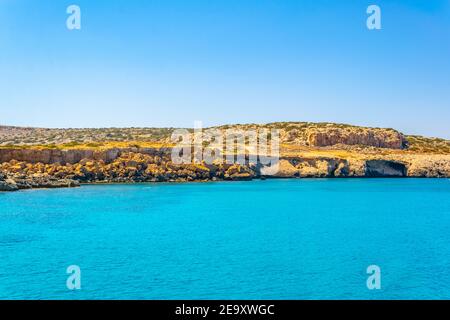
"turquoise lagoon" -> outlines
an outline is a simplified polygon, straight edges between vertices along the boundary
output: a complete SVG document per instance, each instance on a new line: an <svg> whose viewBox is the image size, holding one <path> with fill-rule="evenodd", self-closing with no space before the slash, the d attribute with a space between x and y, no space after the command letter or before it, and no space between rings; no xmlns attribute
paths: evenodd
<svg viewBox="0 0 450 320"><path fill-rule="evenodd" d="M450 179L294 179L260 181L169 184L94 185L73 189L34 190L0 194L0 299L450 299ZM66 286L66 267L77 264L81 269L81 290L69 291ZM368 290L366 268L373 263L381 267L381 290Z"/></svg>

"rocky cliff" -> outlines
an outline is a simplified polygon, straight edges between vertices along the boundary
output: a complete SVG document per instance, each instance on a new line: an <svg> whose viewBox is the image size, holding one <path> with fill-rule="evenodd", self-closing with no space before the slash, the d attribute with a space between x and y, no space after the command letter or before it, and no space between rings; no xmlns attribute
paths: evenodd
<svg viewBox="0 0 450 320"><path fill-rule="evenodd" d="M170 149L164 148L115 148L103 150L75 149L64 150L56 149L22 149L5 148L0 150L0 163L7 162L14 160L32 163L37 163L50 164L54 163L67 164L74 164L79 162L83 159L101 160L107 163L109 163L118 158L122 153L131 152L153 155L161 155L170 154Z"/></svg>
<svg viewBox="0 0 450 320"><path fill-rule="evenodd" d="M324 147L337 145L341 144L346 145L353 145L370 146L379 148L402 149L407 146L407 140L402 134L394 130L390 129L366 128L360 128L356 129L352 127L341 128L329 127L322 128L308 129L307 132L307 143L311 146Z"/></svg>
<svg viewBox="0 0 450 320"><path fill-rule="evenodd" d="M171 182L194 181L239 180L249 180L257 178L332 178L355 177L450 177L450 157L429 156L416 158L411 156L394 160L377 156L366 160L353 158L349 159L325 157L308 158L302 157L284 157L279 160L277 171L273 172L267 167L258 163L241 165L237 164L218 164L208 165L204 163L194 164L174 164L170 159L170 155L153 155L129 152L122 152L117 158L108 163L101 159L85 159L73 164L67 163L63 165L59 163L44 164L39 162L33 163L14 160L0 164L0 191L14 191L19 189L34 188L71 187L77 186L81 183L144 182Z"/></svg>
<svg viewBox="0 0 450 320"><path fill-rule="evenodd" d="M266 128L279 130L281 141L281 155L276 171L259 163L233 164L217 163L210 165L203 163L176 164L171 161L171 147L163 144L152 147L143 147L147 138L153 141L168 142L170 130L150 128L112 129L47 129L0 127L0 145L7 145L19 138L20 146L0 147L0 191L13 191L26 188L76 187L83 183L127 182L246 180L257 178L325 178L358 177L450 177L450 142L442 139L406 136L392 129L368 128L326 123L317 124L307 123L274 123L265 125L238 125L216 127L223 132L229 129L245 130ZM130 143L109 142L105 144L98 139L113 141L119 136L128 139ZM97 144L89 144L74 142L81 136ZM60 145L49 144L35 146L36 141L43 142L65 142ZM109 147L117 143L120 147Z"/></svg>

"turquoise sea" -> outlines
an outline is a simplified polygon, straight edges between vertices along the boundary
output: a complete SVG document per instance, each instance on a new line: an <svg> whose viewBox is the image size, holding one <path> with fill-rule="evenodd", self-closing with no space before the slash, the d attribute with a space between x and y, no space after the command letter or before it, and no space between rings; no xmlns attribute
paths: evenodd
<svg viewBox="0 0 450 320"><path fill-rule="evenodd" d="M0 299L351 299L450 299L450 179L293 179L260 181L169 184L95 185L72 189L34 190L0 194ZM66 267L77 264L81 269L81 289L72 291L66 288ZM381 290L368 290L366 268L373 263L381 268Z"/></svg>

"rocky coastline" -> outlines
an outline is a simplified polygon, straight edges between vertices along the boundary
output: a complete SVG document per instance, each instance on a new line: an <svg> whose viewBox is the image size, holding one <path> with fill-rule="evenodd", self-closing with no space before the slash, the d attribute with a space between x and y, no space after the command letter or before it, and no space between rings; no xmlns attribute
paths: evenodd
<svg viewBox="0 0 450 320"><path fill-rule="evenodd" d="M95 153L84 153L76 150L66 154L69 158L76 154L87 154L90 158L83 158L77 162L61 164L60 162L45 163L31 159L27 161L21 161L13 159L0 163L0 191L15 191L23 189L77 187L82 184L105 183L173 182L206 181L236 181L271 178L329 178L362 177L450 177L450 156L429 155L425 156L373 156L366 159L346 159L335 157L304 157L286 156L280 158L278 170L274 173L268 172L266 167L258 163L235 164L218 163L209 165L204 163L175 164L171 161L169 149L123 150L114 149ZM25 155L33 155L34 159L40 159L39 151L35 154L26 151ZM12 155L21 157L15 150ZM3 159L7 152L3 151Z"/></svg>
<svg viewBox="0 0 450 320"><path fill-rule="evenodd" d="M243 163L214 162L210 165L204 162L177 164L172 161L173 141L171 137L174 128L109 128L87 129L53 129L0 126L0 191L14 191L22 189L76 187L82 184L97 183L177 182L192 181L234 181L273 178L335 178L368 177L450 177L450 140L405 135L393 129L362 127L342 124L297 122L278 122L265 124L227 125L212 128L225 137L230 130L259 132L263 130L276 130L279 134L280 149L278 167L275 171L261 163L249 156L253 152L244 146L247 162Z"/></svg>

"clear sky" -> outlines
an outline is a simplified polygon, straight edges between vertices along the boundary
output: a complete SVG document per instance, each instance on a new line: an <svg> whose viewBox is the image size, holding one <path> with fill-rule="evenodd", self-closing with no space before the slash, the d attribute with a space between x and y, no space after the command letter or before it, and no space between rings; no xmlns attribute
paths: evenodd
<svg viewBox="0 0 450 320"><path fill-rule="evenodd" d="M396 128L406 133L450 138L450 0L382 0L365 1L357 0L313 1L291 0L78 0L0 0L0 124L51 127L169 126L192 127L195 120L202 120L205 126L229 123L288 121L324 121ZM379 5L382 13L382 29L369 31L366 26L366 7L371 4ZM81 7L81 30L70 31L66 28L67 8L71 3Z"/></svg>

